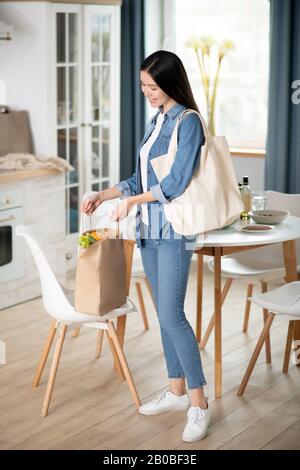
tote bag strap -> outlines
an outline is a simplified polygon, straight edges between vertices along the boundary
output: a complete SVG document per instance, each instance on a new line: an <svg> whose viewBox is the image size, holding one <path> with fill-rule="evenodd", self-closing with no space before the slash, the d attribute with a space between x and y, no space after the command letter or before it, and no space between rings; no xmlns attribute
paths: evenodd
<svg viewBox="0 0 300 470"><path fill-rule="evenodd" d="M205 138L205 142L207 142L207 140L211 139L211 135L203 118L201 114L198 112L192 109L186 109L186 110L182 112L178 118L173 131L169 145L168 150L168 154L173 153L175 154L177 150L178 134L178 129L179 125L183 118L186 114L194 113L197 114L201 122Z"/></svg>

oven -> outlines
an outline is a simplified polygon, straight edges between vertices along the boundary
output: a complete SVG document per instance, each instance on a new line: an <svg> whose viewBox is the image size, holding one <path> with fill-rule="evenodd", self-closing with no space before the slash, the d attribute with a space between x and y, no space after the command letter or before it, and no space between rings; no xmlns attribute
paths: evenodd
<svg viewBox="0 0 300 470"><path fill-rule="evenodd" d="M17 188L0 192L0 283L11 281L23 277L24 273L24 254L23 241L21 237L16 236L16 226L23 223L23 202L22 189Z"/></svg>

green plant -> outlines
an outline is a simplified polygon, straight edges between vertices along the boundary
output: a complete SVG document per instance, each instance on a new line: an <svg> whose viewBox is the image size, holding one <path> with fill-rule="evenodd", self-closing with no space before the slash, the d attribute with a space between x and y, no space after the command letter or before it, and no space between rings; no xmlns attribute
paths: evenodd
<svg viewBox="0 0 300 470"><path fill-rule="evenodd" d="M220 43L210 36L206 36L208 37L192 38L187 41L185 45L190 48L192 48L195 52L203 86L205 96L207 111L207 117L208 127L211 134L215 136L215 110L217 89L220 76L220 70L223 59L227 53L235 47L233 42L230 40L225 40ZM213 76L211 72L213 68L215 72Z"/></svg>

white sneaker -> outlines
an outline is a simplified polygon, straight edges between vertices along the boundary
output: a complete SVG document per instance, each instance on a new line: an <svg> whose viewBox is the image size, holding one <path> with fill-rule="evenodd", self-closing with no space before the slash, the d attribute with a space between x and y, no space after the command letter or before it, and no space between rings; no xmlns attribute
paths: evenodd
<svg viewBox="0 0 300 470"><path fill-rule="evenodd" d="M199 407L190 407L188 411L187 418L187 423L184 430L182 437L183 441L188 442L195 442L200 440L206 437L208 428L210 423L211 415L209 406L206 410Z"/></svg>
<svg viewBox="0 0 300 470"><path fill-rule="evenodd" d="M152 401L143 405L139 409L139 413L145 415L155 415L169 411L178 411L187 410L190 405L188 393L181 396L178 396L167 390L159 395Z"/></svg>

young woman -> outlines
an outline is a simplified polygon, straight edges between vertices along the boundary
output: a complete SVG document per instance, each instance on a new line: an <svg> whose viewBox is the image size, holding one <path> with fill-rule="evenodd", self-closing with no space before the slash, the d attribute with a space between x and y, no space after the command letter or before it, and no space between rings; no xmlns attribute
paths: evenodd
<svg viewBox="0 0 300 470"><path fill-rule="evenodd" d="M163 207L184 192L200 162L200 151L204 141L204 137L200 119L195 113L183 114L187 109L198 111L183 64L176 54L165 51L157 51L144 60L141 66L140 78L142 91L152 107L159 109L148 125L144 137L139 146L136 171L130 178L85 200L81 209L90 215L103 201L119 197L124 200L116 208L113 214L114 220L119 220L127 216L132 207L137 205L137 245L141 250L141 255L145 272L152 288L161 331L162 343L170 382L169 389L150 402L141 406L139 412L144 415L155 415L167 411L188 410L187 421L183 434L183 440L189 442L198 441L206 436L210 420L210 413L203 389L205 382L198 345L193 331L184 313L184 305L191 259L193 252L191 248L197 237L185 237L177 234L165 217ZM178 138L178 148L170 173L159 183L152 168L151 159L166 154L175 125L179 117ZM187 382L189 394L185 391Z"/></svg>

